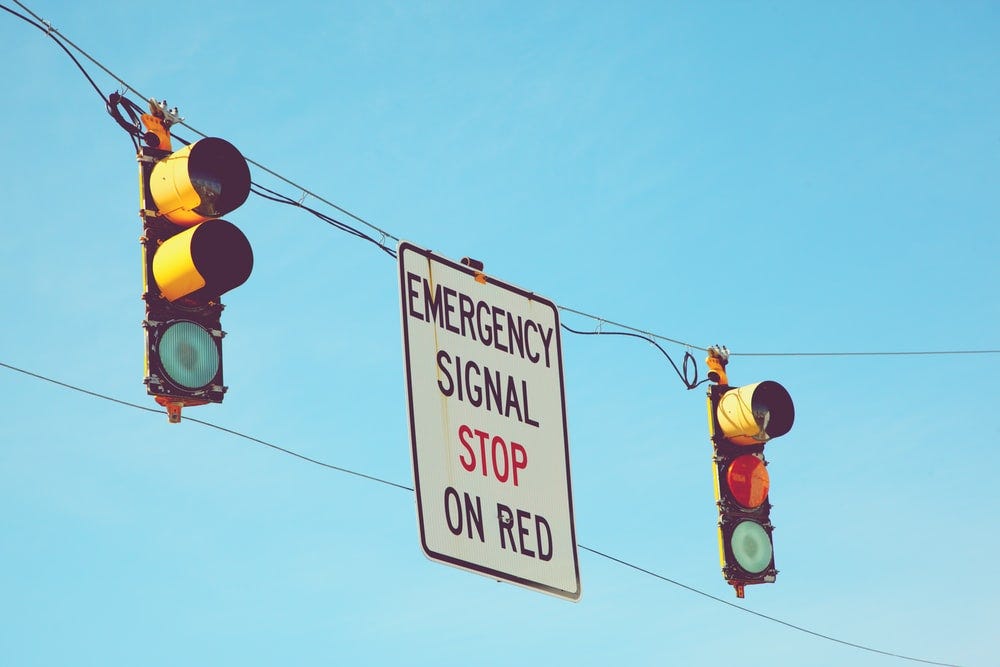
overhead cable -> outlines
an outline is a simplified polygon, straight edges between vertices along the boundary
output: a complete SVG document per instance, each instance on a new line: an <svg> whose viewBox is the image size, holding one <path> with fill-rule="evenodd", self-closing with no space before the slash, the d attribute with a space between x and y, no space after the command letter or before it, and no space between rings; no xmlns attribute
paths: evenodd
<svg viewBox="0 0 1000 667"><path fill-rule="evenodd" d="M263 165L246 157L247 162L303 193L302 198L311 197L331 207L367 227L378 234L378 238L362 233L305 205L301 201L274 192L254 183L256 187L271 192L271 198L258 191L254 193L282 204L294 205L341 230L373 243L391 256L395 256L395 251L384 244L388 238L399 243L399 237L375 225L367 220ZM67 44L107 74L124 88L145 100L150 99L72 41L18 0L14 0L16 4L33 17L35 21L3 5L0 7L44 32L70 56L111 110L108 101L87 72L69 50ZM1000 349L965 350L889 351L764 352L748 352L730 351L731 356L845 357L850 356L919 356L1000 354ZM599 330L605 325L611 325L636 334L638 338L661 340L691 349L707 351L707 347L699 346L560 305L560 311L572 313L595 321L599 329L593 333L610 333ZM208 136L184 121L177 122L204 138ZM684 383L689 385L683 373L677 371Z"/></svg>
<svg viewBox="0 0 1000 667"><path fill-rule="evenodd" d="M832 637L733 603L609 554L603 551L577 543L579 548L610 561L676 586L732 608L816 637L857 649L919 663L949 667L959 667L953 664L928 660L882 650ZM403 490L413 492L414 488L406 485L324 462L253 436L203 420L185 417L184 421L189 421L256 443L315 465ZM74 391L107 401L153 413L164 414L167 412L132 403L20 368L0 361L0 367Z"/></svg>

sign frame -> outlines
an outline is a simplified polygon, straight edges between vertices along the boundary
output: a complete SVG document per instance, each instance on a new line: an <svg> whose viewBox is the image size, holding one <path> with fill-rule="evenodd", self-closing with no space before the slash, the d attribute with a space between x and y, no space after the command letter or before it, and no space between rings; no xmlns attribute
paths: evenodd
<svg viewBox="0 0 1000 667"><path fill-rule="evenodd" d="M405 241L400 241L397 249L400 286L404 369L417 516L422 551L430 560L576 602L581 594L578 546L576 540L570 468L569 440L558 306L550 300ZM434 272L448 276L454 294L459 286L476 293L479 307L521 307L542 315L549 336L545 339L541 323L535 323L535 350L516 360L512 344L508 362L509 381L523 388L523 407L510 404L512 387L507 386L507 412L501 416L468 406L468 393L476 387L466 387L465 404L456 403L455 394L445 392L449 389L462 382L460 369L446 369L441 357L452 360L440 341L472 346L459 337L440 311L450 307L447 296L437 303L426 290L437 278ZM504 497L504 502L496 501L497 517L488 516L486 524L495 517L500 547L509 551L499 552L494 543L486 546L483 513L479 506L478 538L482 544L475 544L469 492L459 493L452 485L444 488L444 510L441 501L442 478L453 480L457 477L474 485L472 489L485 489L488 508L492 490ZM525 445L477 430L482 450L470 445L472 426L461 426L457 437L441 424L453 425L455 411L490 424L513 423L512 427L540 435L536 440L527 439ZM550 390L534 405L545 403L545 414L529 414L529 379L513 380L517 371L545 378L541 388ZM423 322L411 332L411 320L425 320L413 307L421 295L415 277L422 281L425 304L443 319ZM531 512L513 508L509 493L534 504ZM414 397L430 392L436 394L438 408L436 414L431 400L424 398L420 406ZM463 510L466 514L469 541L464 543L464 527L456 533L455 522L461 527ZM438 526L442 513L448 516L447 524L454 541ZM436 379L426 377L432 369L426 355L437 359ZM479 352L490 360L500 355L493 348ZM492 470L487 463L487 443L492 438ZM497 437L502 449L503 475L499 473ZM545 369L541 367L540 341L545 342ZM429 341L423 326L434 327L432 348ZM426 267L426 274L410 271L417 262ZM537 512L538 505L553 515L548 519ZM543 563L546 546L550 562L557 551L555 563ZM449 501L459 510L449 515ZM469 382L470 370L465 366L465 383ZM508 473L512 473L514 485L522 485L514 491ZM473 319L464 305L470 328ZM525 536L535 539L526 547ZM487 346L483 333L479 346ZM506 352L497 339L495 347ZM558 403L558 415L550 414ZM565 481L565 497L560 488ZM438 455L447 450L452 456ZM520 539L520 552L514 536ZM439 522L433 523L435 510ZM535 429L525 429L525 422Z"/></svg>

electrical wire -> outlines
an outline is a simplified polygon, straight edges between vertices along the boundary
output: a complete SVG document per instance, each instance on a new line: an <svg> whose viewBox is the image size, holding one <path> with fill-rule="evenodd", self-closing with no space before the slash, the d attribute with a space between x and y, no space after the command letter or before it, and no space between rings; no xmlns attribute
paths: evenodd
<svg viewBox="0 0 1000 667"><path fill-rule="evenodd" d="M263 165L244 156L247 162L303 193L303 198L311 197L329 206L378 233L380 241L364 234L358 234L356 230L307 206L301 202L267 189L255 183L256 187L269 191L275 198L269 197L256 190L257 195L279 203L297 206L339 229L375 244L390 256L395 256L395 252L385 245L387 239L399 242L400 238ZM144 100L149 99L80 47L70 40L18 0L14 0L16 4L33 17L37 22L3 5L0 8L23 20L44 32L67 53L102 98L113 117L111 96L106 99L91 77L66 46L66 43L103 71L122 86L124 90L131 91ZM730 356L785 356L806 357L883 356L919 355L924 356L1000 354L1000 349L976 350L886 351L784 352L730 352ZM661 340L693 349L707 351L706 347L698 346L577 310L566 306L557 306L562 311L572 313L595 321L599 327L609 324L639 334L640 338ZM181 120L179 124L191 130L203 138L209 136ZM687 384L683 375L679 372L683 381Z"/></svg>
<svg viewBox="0 0 1000 667"><path fill-rule="evenodd" d="M333 470L408 491L415 491L411 487L384 479L331 464L315 459L255 437L209 422L184 415L184 421L189 421L239 437L325 468ZM129 407L161 415L167 415L165 410L156 409L115 398L105 394L93 391L17 367L0 361L0 367L74 391Z"/></svg>
<svg viewBox="0 0 1000 667"><path fill-rule="evenodd" d="M946 667L959 667L953 664L922 659L882 650L832 637L736 604L594 548L578 543L579 548L597 556L697 594L735 609L813 636L850 647L904 660ZM318 460L245 433L186 415L183 419L256 443L315 465L399 489L414 492L413 487ZM0 367L86 395L148 412L165 415L167 411L151 408L119 399L36 373L0 361Z"/></svg>
<svg viewBox="0 0 1000 667"><path fill-rule="evenodd" d="M18 0L13 0L16 4L33 17L37 23L25 16L3 5L0 7L44 32L70 56L94 87L102 99L107 103L103 94L90 76L64 44L67 44L121 85L123 90L130 91L143 100L151 99L132 86L87 52L76 44ZM331 207L376 232L383 238L399 242L399 238L375 225L373 223L304 187L258 162L243 155L247 162L283 182L302 192L304 196L309 196ZM184 126L204 139L209 136L182 120L176 124Z"/></svg>
<svg viewBox="0 0 1000 667"><path fill-rule="evenodd" d="M579 548L636 571L677 586L712 600L758 617L816 637L850 647L882 655L919 663L949 667L960 667L951 663L946 663L928 660L882 650L832 637L774 617L747 608L710 594L608 554L578 543Z"/></svg>
<svg viewBox="0 0 1000 667"><path fill-rule="evenodd" d="M336 204L316 194L253 160L247 159L249 163L303 193L303 198L310 196L361 223L381 235L377 239L296 200L254 183L252 191L263 198L279 203L301 208L338 229L375 244L390 256L395 257L395 251L385 245L387 238L399 242L399 238ZM139 131L138 124L133 114L138 107L129 101L126 111L137 128L135 134L113 107L124 97L112 95L106 98L94 80L66 45L76 50L128 90L145 99L149 99L79 47L18 0L13 1L35 19L38 23L4 5L0 5L1 9L46 33L72 60L104 102L109 112L135 139ZM828 636L737 605L580 543L579 548L603 558L751 614L821 638L855 648L915 662L937 665L950 665L880 650ZM689 351L685 353L682 371L655 338L694 349L707 350L701 347L618 323L560 305L560 310L598 321L599 327L607 323L630 331L626 332L597 331L591 332L581 331L562 325L565 330L579 335L618 335L642 339L656 346L666 357L686 387L691 389L706 381L698 382L696 365L693 380L688 377L689 362L694 359ZM186 420L236 436L323 467L412 492L412 487L323 462L246 434L195 418L186 416ZM999 354L1000 350L981 350L845 352L732 352L734 356L870 356ZM111 397L0 362L1 367L78 392L140 410L161 414L166 412ZM181 120L180 124L204 138L208 136Z"/></svg>
<svg viewBox="0 0 1000 667"><path fill-rule="evenodd" d="M698 381L697 361L689 351L685 352L682 364L683 372L676 364L666 350L649 335L628 332L612 331L596 331L588 332L574 329L561 322L561 328L572 333L582 335L614 335L632 337L647 341L656 347L667 359L688 390L694 389L708 380ZM689 370L693 361L693 378L689 378Z"/></svg>
<svg viewBox="0 0 1000 667"><path fill-rule="evenodd" d="M731 352L729 356L757 356L778 357L782 356L791 357L834 357L857 356L932 356L1000 354L1000 349L982 349L980 350L945 350L923 351L862 351L822 352L747 352L737 353Z"/></svg>
<svg viewBox="0 0 1000 667"><path fill-rule="evenodd" d="M38 17L20 2L15 0L16 4L33 16L39 22L36 22L24 15L4 5L0 5L1 9L22 20L45 33L67 54L95 90L102 101L105 96L87 71L73 54L59 39L53 35L58 33L49 23Z"/></svg>
<svg viewBox="0 0 1000 667"><path fill-rule="evenodd" d="M251 192L265 199L305 210L321 220L340 230L372 243L392 258L396 258L397 254L395 250L385 245L387 236L383 233L381 240L377 239L351 226L287 196L274 191L256 183L251 183Z"/></svg>
<svg viewBox="0 0 1000 667"><path fill-rule="evenodd" d="M27 17L5 7L2 8L43 31L69 55L105 103L108 112L129 135L137 153L143 133L140 123L140 117L144 110L119 92L112 93L105 101L103 93L86 70L64 44L54 35L59 34L60 38L66 39L48 23L18 2L16 3L45 25L39 25ZM380 233L381 239L376 239L353 227L285 195L251 181L251 192L265 199L304 210L335 228L372 243L392 258L396 258L396 251L385 245L388 238L399 241L396 237L330 202L325 202ZM700 384L697 380L697 364L695 363L693 380L688 379L689 362L693 359L689 351L685 353L682 372L667 352L647 332L637 333L615 332L585 332L570 328L564 324L563 328L572 333L584 335L605 333L611 335L631 336L645 340L656 346L665 356L687 388L691 390ZM108 69L70 41L65 40L126 88L140 95L137 90L115 75ZM293 183L252 160L247 161L288 183ZM192 143L172 132L174 138L186 145ZM561 309L595 319L600 319L568 308ZM205 138L205 134L182 122L180 123ZM119 107L124 109L131 123L125 120L119 111ZM296 185L303 192L324 201L304 188ZM629 328L625 325L615 324L620 327Z"/></svg>

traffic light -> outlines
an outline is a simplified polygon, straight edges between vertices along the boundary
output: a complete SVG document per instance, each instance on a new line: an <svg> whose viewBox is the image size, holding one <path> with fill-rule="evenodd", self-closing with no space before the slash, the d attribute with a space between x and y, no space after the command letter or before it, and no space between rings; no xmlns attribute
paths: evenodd
<svg viewBox="0 0 1000 667"><path fill-rule="evenodd" d="M148 393L167 409L170 422L179 422L181 407L222 402L227 387L223 385L221 295L245 282L252 270L253 252L244 234L234 225L220 218L242 205L249 195L250 175L246 160L232 144L220 138L204 138L175 152L170 151L169 121L151 104L152 114L142 116L148 130L146 142L153 145L140 148L140 210L144 231L141 241L143 248L146 352L144 380Z"/></svg>
<svg viewBox="0 0 1000 667"><path fill-rule="evenodd" d="M713 464L716 498L719 513L718 534L723 577L735 588L737 597L743 598L745 585L775 582L777 573L774 562L769 493L770 483L764 452L766 442L789 432L794 420L794 407L788 391L777 382L767 381L741 387L732 387L726 384L725 366L728 359L728 350L713 347L709 349L709 366L715 373L716 383L709 386L708 395L709 428L714 450Z"/></svg>

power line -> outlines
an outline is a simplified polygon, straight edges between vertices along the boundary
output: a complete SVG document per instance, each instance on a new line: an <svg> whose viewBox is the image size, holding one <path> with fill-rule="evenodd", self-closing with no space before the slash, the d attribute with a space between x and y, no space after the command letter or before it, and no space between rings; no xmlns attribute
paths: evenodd
<svg viewBox="0 0 1000 667"><path fill-rule="evenodd" d="M303 193L302 199L311 197L346 215L377 233L379 238L374 238L305 205L300 201L280 194L254 183L256 187L269 191L272 197L255 190L256 195L281 203L296 206L339 229L375 244L390 256L395 256L395 251L384 244L389 239L399 242L400 238L365 219L252 159L246 158L247 162ZM36 22L2 5L0 7L44 32L69 55L103 99L103 94L83 67L67 48L66 43L121 85L124 89L132 92L144 100L150 99L72 41L18 0L13 1L34 18ZM884 351L778 352L745 352L731 351L730 356L846 357L851 356L926 356L1000 354L1000 349L978 350ZM605 325L611 325L636 334L654 344L658 340L705 352L707 347L699 346L568 307L558 306L561 311L587 318L597 323L597 330L593 333L611 333L600 329ZM183 121L178 122L203 138L209 136ZM678 371L684 384L689 385L683 374ZM571 330L566 328L574 333L590 333Z"/></svg>
<svg viewBox="0 0 1000 667"><path fill-rule="evenodd" d="M579 548L597 556L697 594L735 609L816 637L857 649L914 662L947 667L960 667L955 664L933 661L882 650L836 638L753 610L736 604L609 554L601 550L578 543ZM184 419L267 447L315 465L413 493L415 488L318 460L245 433L196 418L184 417ZM164 415L165 411L147 407L112 397L106 394L90 390L17 367L0 361L0 367L86 395L148 412Z"/></svg>
<svg viewBox="0 0 1000 667"><path fill-rule="evenodd" d="M341 230L374 243L392 257L396 254L384 245L387 238L398 242L399 238L255 161L247 159L249 163L302 192L304 197L311 196L370 228L381 236L380 241L284 195L255 184L272 196L255 191L258 195L276 202L299 207ZM848 646L884 655L927 664L949 665L884 651L834 638L737 605L590 547L578 545L582 550L743 611L812 635ZM629 336L646 340L661 350L688 388L693 388L686 375L691 352L685 353L683 373L654 338L693 349L707 349L563 306L559 306L560 310L591 319L598 323L598 330L591 332L576 330L564 325L564 329L573 333L587 335L607 334ZM148 99L20 2L15 0L16 4L33 16L40 24L33 23L26 17L0 4L0 8L46 32L74 62L102 98L103 94L90 75L62 41L69 45L122 85L144 99ZM316 465L412 492L411 487L320 461L255 437L199 419L186 417L190 421L257 443ZM1000 350L950 350L942 351L820 352L733 352L739 356L884 356L919 355L998 354ZM69 389L126 406L164 415L163 411L125 401L56 380L0 362L0 366ZM634 333L599 330L606 323ZM202 137L208 136L185 122L178 123Z"/></svg>
<svg viewBox="0 0 1000 667"><path fill-rule="evenodd" d="M667 359L681 380L690 391L708 380L698 381L697 361L689 351L685 352L682 364L683 370L677 366L667 351L648 334L614 331L597 331L589 332L574 329L561 322L562 328L572 333L582 335L614 335L637 338L648 342L655 346ZM693 378L689 376L693 365Z"/></svg>
<svg viewBox="0 0 1000 667"><path fill-rule="evenodd" d="M920 663L950 667L959 667L950 663L937 662L886 651L843 640L808 629L730 602L654 572L595 549L578 544L579 548L639 572L680 587L712 600L761 618L813 636L850 647L882 655Z"/></svg>
<svg viewBox="0 0 1000 667"><path fill-rule="evenodd" d="M189 421L233 435L270 448L322 467L412 492L413 488L408 486L346 468L323 462L250 435L209 422L185 415L184 420ZM119 399L45 376L0 361L0 367L74 391L129 407L165 416L166 411L148 407Z"/></svg>
<svg viewBox="0 0 1000 667"><path fill-rule="evenodd" d="M119 76L106 67L98 60L71 41L50 23L31 10L19 0L13 0L19 7L30 14L38 23L34 26L44 32L65 50L83 72L87 79L91 78L80 64L59 40L63 40L84 57L98 67L106 74L122 85L125 90L131 91L144 100L152 99L148 96L144 95ZM261 164L244 156L247 162L303 193L337 210L385 237L399 243L399 238L378 227L361 217L289 179ZM204 139L209 136L181 120L177 125L182 125ZM27 18L5 7L8 12L26 20Z"/></svg>
<svg viewBox="0 0 1000 667"><path fill-rule="evenodd" d="M983 350L945 350L923 351L866 351L816 352L746 352L738 353L732 352L730 356L761 356L778 357L782 356L793 357L805 357L809 356L817 357L874 356L931 356L1000 354L1000 349L985 349Z"/></svg>

